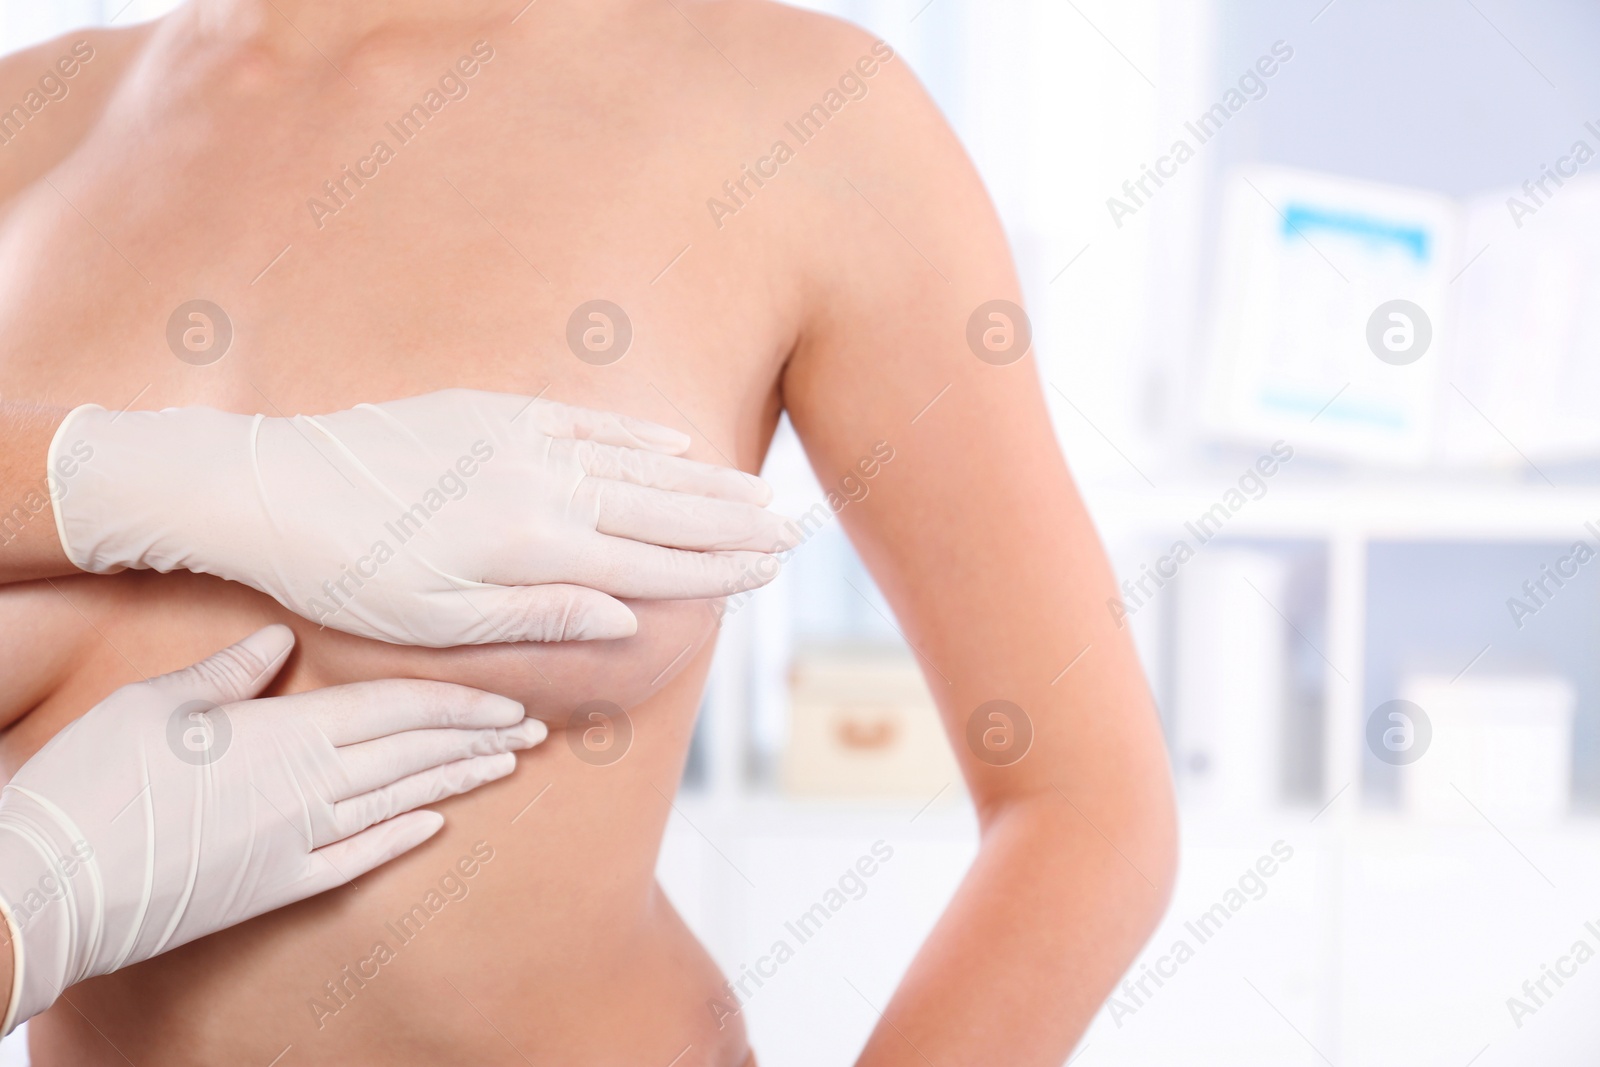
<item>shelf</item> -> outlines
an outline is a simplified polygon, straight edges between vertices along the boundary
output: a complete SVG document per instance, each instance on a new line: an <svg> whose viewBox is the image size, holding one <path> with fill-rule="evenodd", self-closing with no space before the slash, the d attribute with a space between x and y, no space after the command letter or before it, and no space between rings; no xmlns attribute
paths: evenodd
<svg viewBox="0 0 1600 1067"><path fill-rule="evenodd" d="M878 837L978 840L975 812L964 794L945 795L929 808L909 800L843 799L799 799L764 792L731 799L714 798L699 791L685 791L676 798L675 830L766 838L815 837ZM1311 844L1338 841L1385 845L1402 850L1486 835L1499 841L1498 832L1480 817L1440 821L1382 809L1358 807L1348 791L1324 811L1309 805L1290 805L1259 812L1220 811L1180 806L1179 817L1184 845L1202 848L1228 848L1286 837ZM1499 823L1516 840L1560 842L1600 854L1600 815L1579 813L1556 821L1533 824Z"/></svg>
<svg viewBox="0 0 1600 1067"><path fill-rule="evenodd" d="M953 786L931 804L907 799L800 799L767 792L719 798L700 791L685 791L676 798L678 822L685 821L712 837L712 829L742 837L878 837L887 834L901 837L977 841L977 819L964 793Z"/></svg>
<svg viewBox="0 0 1600 1067"><path fill-rule="evenodd" d="M1491 485L1423 480L1282 483L1282 470L1259 499L1248 499L1219 526L1207 529L1221 537L1324 538L1340 533L1374 539L1413 540L1568 540L1581 537L1600 540L1584 528L1587 521L1600 526L1600 487L1554 488L1544 485ZM1187 479L1154 488L1086 485L1083 491L1092 514L1107 537L1146 536L1200 539L1187 527L1219 502L1235 483L1224 474L1213 480Z"/></svg>

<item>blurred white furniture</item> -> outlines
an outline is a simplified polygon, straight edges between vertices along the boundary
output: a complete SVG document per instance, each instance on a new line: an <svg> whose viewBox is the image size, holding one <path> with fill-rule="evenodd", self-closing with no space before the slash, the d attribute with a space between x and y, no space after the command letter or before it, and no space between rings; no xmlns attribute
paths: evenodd
<svg viewBox="0 0 1600 1067"><path fill-rule="evenodd" d="M1548 826L1561 820L1569 811L1573 753L1572 734L1576 695L1570 683L1558 676L1469 675L1456 679L1421 675L1402 684L1402 696L1422 708L1430 719L1431 738L1426 756L1406 768L1401 778L1406 809L1424 819L1472 824L1479 818L1476 808L1491 812L1498 823Z"/></svg>
<svg viewBox="0 0 1600 1067"><path fill-rule="evenodd" d="M1287 567L1280 557L1246 547L1201 549L1178 575L1176 621L1181 640L1175 642L1173 691L1176 698L1173 760L1182 800L1191 809L1246 814L1269 810L1279 804L1287 696L1286 671L1288 627L1272 605L1282 603Z"/></svg>

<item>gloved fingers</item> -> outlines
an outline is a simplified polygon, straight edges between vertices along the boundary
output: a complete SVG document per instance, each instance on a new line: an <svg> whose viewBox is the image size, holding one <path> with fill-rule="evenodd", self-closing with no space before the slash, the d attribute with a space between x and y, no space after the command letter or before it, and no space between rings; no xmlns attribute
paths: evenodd
<svg viewBox="0 0 1600 1067"><path fill-rule="evenodd" d="M343 685L280 699L284 702L304 702L310 719L333 746L347 746L410 730L445 728L486 728L514 726L524 720L524 708L519 702L498 695L450 683L409 679L387 679Z"/></svg>
<svg viewBox="0 0 1600 1067"><path fill-rule="evenodd" d="M551 437L585 439L612 445L635 447L673 455L686 451L692 442L688 435L660 424L615 413L568 405L553 401L535 400L523 418L532 419L539 430Z"/></svg>
<svg viewBox="0 0 1600 1067"><path fill-rule="evenodd" d="M666 547L708 551L747 550L761 552L784 552L799 544L798 528L786 517L751 504L705 498L611 480L587 478L578 485L576 497L580 507L593 507L599 533Z"/></svg>
<svg viewBox="0 0 1600 1067"><path fill-rule="evenodd" d="M701 496L765 506L773 499L770 487L758 477L732 467L718 466L676 456L584 440L567 443L584 472L592 477L608 479Z"/></svg>
<svg viewBox="0 0 1600 1067"><path fill-rule="evenodd" d="M483 635L472 643L547 642L605 640L628 637L637 632L637 619L629 608L611 596L588 587L560 583L521 586L487 586L464 591L474 619L487 625L474 632Z"/></svg>
<svg viewBox="0 0 1600 1067"><path fill-rule="evenodd" d="M460 760L525 750L538 744L546 738L549 730L541 720L530 717L513 726L482 729L425 729L411 730L340 748L338 754L345 772L341 780L342 794L330 799L341 801L388 785L415 774Z"/></svg>
<svg viewBox="0 0 1600 1067"><path fill-rule="evenodd" d="M617 597L633 599L712 599L765 586L782 568L776 555L753 551L687 551L601 534L580 552L575 574L569 577Z"/></svg>
<svg viewBox="0 0 1600 1067"><path fill-rule="evenodd" d="M281 624L274 624L258 630L242 640L186 668L150 679L149 683L159 688L164 696L177 702L206 701L220 705L254 698L266 688L282 667L295 643L294 631Z"/></svg>
<svg viewBox="0 0 1600 1067"><path fill-rule="evenodd" d="M513 753L503 753L461 760L430 768L336 804L333 809L332 832L342 836L356 834L412 809L470 791L486 783L506 777L515 770L516 761Z"/></svg>
<svg viewBox="0 0 1600 1067"><path fill-rule="evenodd" d="M305 876L292 886L292 890L284 899L271 901L259 914L340 886L411 850L433 836L444 825L444 816L432 811L412 811L368 828L310 852L306 857Z"/></svg>

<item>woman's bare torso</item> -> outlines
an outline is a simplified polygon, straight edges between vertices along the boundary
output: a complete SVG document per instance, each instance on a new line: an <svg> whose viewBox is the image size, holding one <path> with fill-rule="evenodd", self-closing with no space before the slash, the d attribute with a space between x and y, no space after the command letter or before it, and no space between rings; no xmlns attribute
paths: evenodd
<svg viewBox="0 0 1600 1067"><path fill-rule="evenodd" d="M326 64L287 34L273 51L195 45L184 23L71 37L19 61L51 60L81 39L96 49L64 99L1 151L13 194L0 208L0 381L6 399L148 408L195 403L267 415L322 411L457 386L532 394L654 418L693 434L695 458L756 468L778 414L776 381L800 317L774 232L753 218L736 234L711 227L704 202L782 117L767 115L670 5L540 5L472 26L441 24L424 35L382 35ZM716 628L709 603L639 605L640 634L598 646L403 649L318 630L253 591L203 576L125 573L0 588L1 764L7 772L118 684L185 665L271 620L294 624L301 645L275 692L395 675L447 679L512 695L558 728L577 704L600 698L628 707L635 734L627 755L608 766L581 759L560 728L505 781L442 805L447 828L427 845L350 886L80 987L32 1027L39 1065L110 1063L615 1063L738 1064L747 1051L736 1019L719 1028L707 1008L723 978L653 884L654 859L683 763ZM621 305L634 328L627 356L605 367L578 360L565 340L572 310L594 298ZM177 359L166 340L172 309L199 297L223 307L235 333L226 356L204 367ZM405 143L390 128L465 58L477 68ZM381 140L392 156L363 166ZM21 66L2 90L33 79Z"/></svg>

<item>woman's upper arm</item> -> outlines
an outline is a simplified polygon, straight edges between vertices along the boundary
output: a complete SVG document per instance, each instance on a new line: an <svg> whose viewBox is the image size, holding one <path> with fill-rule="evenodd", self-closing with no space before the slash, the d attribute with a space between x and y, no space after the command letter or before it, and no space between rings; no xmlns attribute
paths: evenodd
<svg viewBox="0 0 1600 1067"><path fill-rule="evenodd" d="M1098 807L1113 821L1171 811L1160 730L1128 635L1107 611L1115 581L1055 439L1032 353L1008 364L980 359L968 342L969 319L988 301L1023 302L1001 226L971 162L903 64L889 63L879 74L857 122L815 159L820 222L806 326L783 379L784 400L822 484L836 484L883 440L894 452L861 500L848 503L839 516L921 661L981 814L1011 799L1054 791L1089 813ZM1021 707L1034 732L1031 751L1010 766L981 759L967 742L969 717L991 699Z"/></svg>

